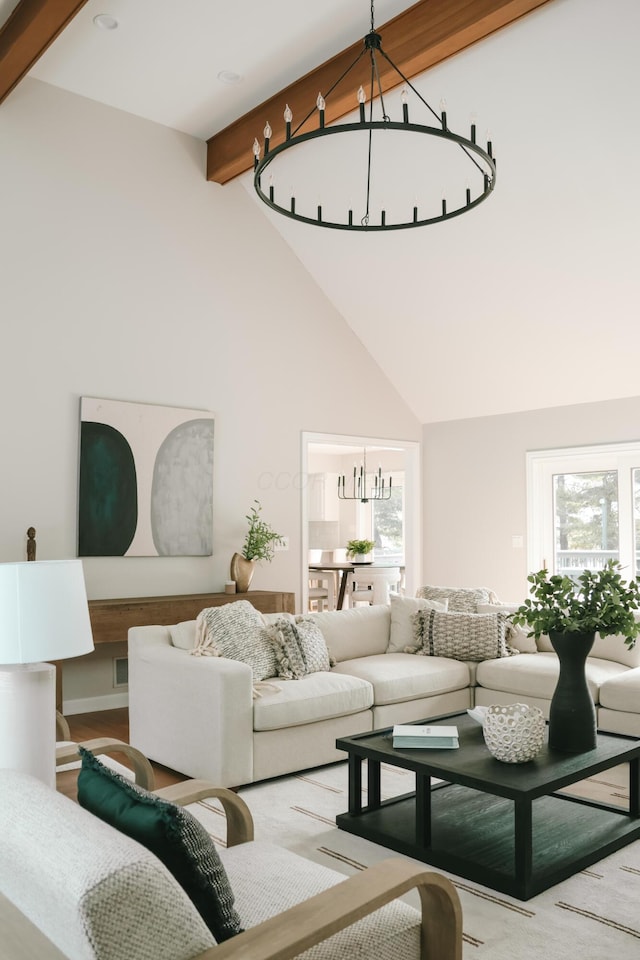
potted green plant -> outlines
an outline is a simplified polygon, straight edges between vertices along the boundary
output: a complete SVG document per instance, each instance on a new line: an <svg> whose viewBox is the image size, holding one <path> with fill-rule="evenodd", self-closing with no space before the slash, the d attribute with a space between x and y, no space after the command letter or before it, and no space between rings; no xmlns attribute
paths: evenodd
<svg viewBox="0 0 640 960"><path fill-rule="evenodd" d="M370 559L369 555L375 546L375 542L367 539L352 539L347 542L347 557L351 559L355 562L366 562Z"/></svg>
<svg viewBox="0 0 640 960"><path fill-rule="evenodd" d="M581 752L595 748L596 741L595 707L586 681L585 664L597 632L601 636L620 635L630 648L634 646L640 629L640 623L633 613L640 608L640 589L637 581L624 582L620 573L621 564L610 559L601 570L584 570L575 581L566 576L552 575L545 569L528 576L531 596L509 617L515 625L528 626L536 639L547 633L558 656L560 669L557 685L551 702L549 718L549 747L569 752Z"/></svg>
<svg viewBox="0 0 640 960"><path fill-rule="evenodd" d="M234 553L231 561L230 572L231 579L236 582L236 591L241 592L247 592L254 572L256 562L263 561L271 562L274 555L275 546L284 544L284 538L273 530L270 524L261 518L262 505L256 499L245 519L249 525L241 553Z"/></svg>

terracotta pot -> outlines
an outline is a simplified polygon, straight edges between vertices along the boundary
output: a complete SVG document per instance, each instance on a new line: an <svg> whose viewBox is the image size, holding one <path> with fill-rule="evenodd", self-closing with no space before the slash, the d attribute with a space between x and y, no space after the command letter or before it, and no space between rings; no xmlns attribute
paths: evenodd
<svg viewBox="0 0 640 960"><path fill-rule="evenodd" d="M231 560L230 569L230 578L236 582L236 591L239 593L244 593L248 591L255 569L255 562L247 559L238 553L234 553Z"/></svg>
<svg viewBox="0 0 640 960"><path fill-rule="evenodd" d="M550 631L549 636L553 647L559 658L560 671L557 684L551 701L549 717L549 747L563 752L580 753L595 749L596 743L596 721L595 706L588 687L585 670L586 660L595 640L595 633L558 633Z"/></svg>

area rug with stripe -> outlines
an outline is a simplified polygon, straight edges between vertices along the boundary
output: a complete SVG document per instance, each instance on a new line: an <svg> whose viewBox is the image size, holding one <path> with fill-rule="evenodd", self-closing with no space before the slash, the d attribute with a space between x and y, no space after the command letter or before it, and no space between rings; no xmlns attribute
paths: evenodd
<svg viewBox="0 0 640 960"><path fill-rule="evenodd" d="M525 902L447 873L459 893L463 908L464 960L575 960L614 960L640 960L640 841L636 842ZM342 763L244 787L239 791L254 816L256 839L269 840L348 876L397 853L336 828L335 816L347 810L347 764ZM619 806L628 803L628 777L626 767L618 767L575 786L576 793ZM218 843L225 843L225 826L222 812L216 801L204 801L190 807ZM383 765L383 799L412 791L411 773ZM417 895L409 894L406 899L418 907Z"/></svg>

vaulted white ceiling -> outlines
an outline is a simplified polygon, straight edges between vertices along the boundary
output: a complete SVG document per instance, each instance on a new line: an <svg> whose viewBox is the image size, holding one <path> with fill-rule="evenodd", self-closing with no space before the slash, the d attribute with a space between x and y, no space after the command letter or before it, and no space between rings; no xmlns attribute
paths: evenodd
<svg viewBox="0 0 640 960"><path fill-rule="evenodd" d="M420 76L414 83L431 104L446 96L450 127L466 135L473 112L483 136L489 128L499 165L494 196L471 213L428 228L365 235L310 227L281 218L254 199L251 174L240 177L252 199L280 233L422 422L469 417L636 395L640 329L637 319L640 200L636 172L640 141L637 107L640 67L636 46L640 28L640 4L635 0L553 0ZM90 0L30 71L33 77L206 140L246 112L369 31L369 4L362 0L324 0L316 5L298 0L234 0ZM411 5L403 0L376 0L376 25L381 25ZM92 22L96 14L109 14L119 21L116 30L97 29ZM14 0L0 0L0 23L15 5ZM220 82L224 70L242 77L236 84ZM340 344L325 344L327 367ZM323 331L313 330L315 358ZM304 304L294 306L304 323Z"/></svg>

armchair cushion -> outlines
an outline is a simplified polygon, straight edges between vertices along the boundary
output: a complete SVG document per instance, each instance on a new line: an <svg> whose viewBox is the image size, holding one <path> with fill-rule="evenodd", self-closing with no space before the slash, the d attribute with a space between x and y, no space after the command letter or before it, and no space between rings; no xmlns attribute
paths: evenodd
<svg viewBox="0 0 640 960"><path fill-rule="evenodd" d="M225 870L214 844L202 824L185 809L160 798L130 782L105 766L89 751L81 747L82 766L78 779L78 803L116 829L142 844L162 861L188 895L218 943L242 931L240 919L234 905L234 896Z"/></svg>
<svg viewBox="0 0 640 960"><path fill-rule="evenodd" d="M249 929L250 928L344 880L344 876L327 867L302 858L291 851L265 841L256 841L250 844L242 844L221 851ZM314 960L344 960L349 957L361 960L396 960L420 957L420 916L413 907L398 898L315 946L303 955ZM255 876L260 876L260 883L256 885ZM435 959L436 954L428 954Z"/></svg>

